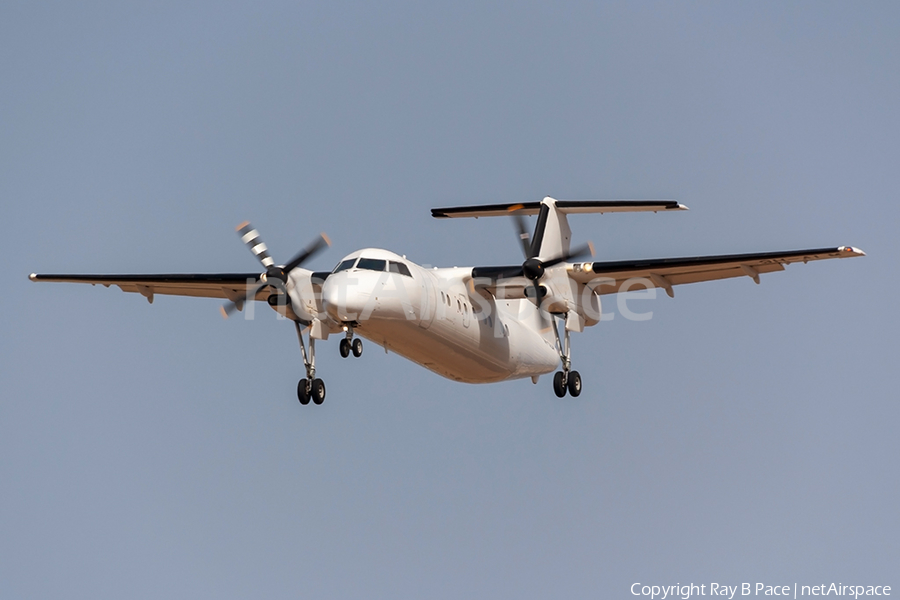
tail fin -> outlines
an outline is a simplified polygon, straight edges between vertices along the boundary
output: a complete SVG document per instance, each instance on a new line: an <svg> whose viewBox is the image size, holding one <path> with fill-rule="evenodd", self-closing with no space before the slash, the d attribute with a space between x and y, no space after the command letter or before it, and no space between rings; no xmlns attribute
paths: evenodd
<svg viewBox="0 0 900 600"><path fill-rule="evenodd" d="M546 196L541 202L534 202L514 204L500 204L432 209L432 216L436 218L457 218L470 217L509 216L512 211L525 215L537 215L538 217L532 241L532 255L544 260L567 254L570 250L571 232L567 220L567 214L584 214L593 213L686 210L687 207L672 200L557 200Z"/></svg>
<svg viewBox="0 0 900 600"><path fill-rule="evenodd" d="M566 214L560 211L557 205L557 201L549 197L545 197L541 204L532 240L532 255L542 260L549 259L567 254L570 248L571 236L571 231L568 224Z"/></svg>

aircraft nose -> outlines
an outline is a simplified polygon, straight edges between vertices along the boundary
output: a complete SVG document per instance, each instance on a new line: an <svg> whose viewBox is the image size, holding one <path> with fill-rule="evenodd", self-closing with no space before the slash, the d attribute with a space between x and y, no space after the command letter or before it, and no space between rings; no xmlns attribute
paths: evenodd
<svg viewBox="0 0 900 600"><path fill-rule="evenodd" d="M366 293L360 286L353 273L340 273L329 276L322 288L322 300L326 311L331 318L340 322L359 321L363 312L370 293Z"/></svg>

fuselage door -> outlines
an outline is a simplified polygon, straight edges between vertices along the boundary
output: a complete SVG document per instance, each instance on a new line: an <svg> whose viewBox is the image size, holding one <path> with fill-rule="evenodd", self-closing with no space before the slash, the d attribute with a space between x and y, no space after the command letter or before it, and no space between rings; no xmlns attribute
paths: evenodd
<svg viewBox="0 0 900 600"><path fill-rule="evenodd" d="M436 311L436 294L432 274L421 268L417 274L419 279L421 292L420 296L419 317L418 323L421 328L428 329L432 324Z"/></svg>

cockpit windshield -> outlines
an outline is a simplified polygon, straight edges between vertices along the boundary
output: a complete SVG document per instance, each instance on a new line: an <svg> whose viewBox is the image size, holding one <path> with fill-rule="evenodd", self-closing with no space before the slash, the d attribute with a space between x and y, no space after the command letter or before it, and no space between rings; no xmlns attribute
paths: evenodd
<svg viewBox="0 0 900 600"><path fill-rule="evenodd" d="M377 271L384 271L386 266L386 261L382 259L360 258L357 268L362 269Z"/></svg>
<svg viewBox="0 0 900 600"><path fill-rule="evenodd" d="M343 261L334 268L333 273L335 273L346 270L352 268L355 262L356 262L356 258L352 258Z"/></svg>
<svg viewBox="0 0 900 600"><path fill-rule="evenodd" d="M412 277L412 276L407 266L403 263L393 261L389 261L388 270L393 273L398 273L405 276Z"/></svg>
<svg viewBox="0 0 900 600"><path fill-rule="evenodd" d="M362 257L357 260L357 258L352 258L344 260L335 267L332 273L336 273L354 268L359 269L369 270L381 272L385 271L387 266L387 261L382 259L375 259ZM408 276L412 276L411 275L405 265L396 263L392 261L390 264L391 268L389 270L392 272L399 272Z"/></svg>

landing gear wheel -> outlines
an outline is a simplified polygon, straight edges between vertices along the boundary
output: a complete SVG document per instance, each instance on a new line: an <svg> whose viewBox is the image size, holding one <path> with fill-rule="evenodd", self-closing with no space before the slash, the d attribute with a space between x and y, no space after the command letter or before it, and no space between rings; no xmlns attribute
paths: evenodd
<svg viewBox="0 0 900 600"><path fill-rule="evenodd" d="M310 395L313 401L317 405L321 405L324 401L326 393L324 382L319 378L313 380L310 391Z"/></svg>
<svg viewBox="0 0 900 600"><path fill-rule="evenodd" d="M363 352L363 345L361 339L355 338L352 342L351 347L352 345L352 351L355 357L360 357Z"/></svg>
<svg viewBox="0 0 900 600"><path fill-rule="evenodd" d="M347 358L351 351L351 346L350 341L345 338L340 341L339 347L341 358Z"/></svg>
<svg viewBox="0 0 900 600"><path fill-rule="evenodd" d="M565 374L561 371L554 374L553 385L554 392L557 397L561 398L565 396L567 391L565 381Z"/></svg>
<svg viewBox="0 0 900 600"><path fill-rule="evenodd" d="M308 380L304 378L299 381L297 388L297 393L299 401L302 405L308 405L310 401L310 393L308 384Z"/></svg>
<svg viewBox="0 0 900 600"><path fill-rule="evenodd" d="M568 381L567 386L569 394L573 397L578 397L582 390L582 382L580 374L576 371L571 371L568 376Z"/></svg>

